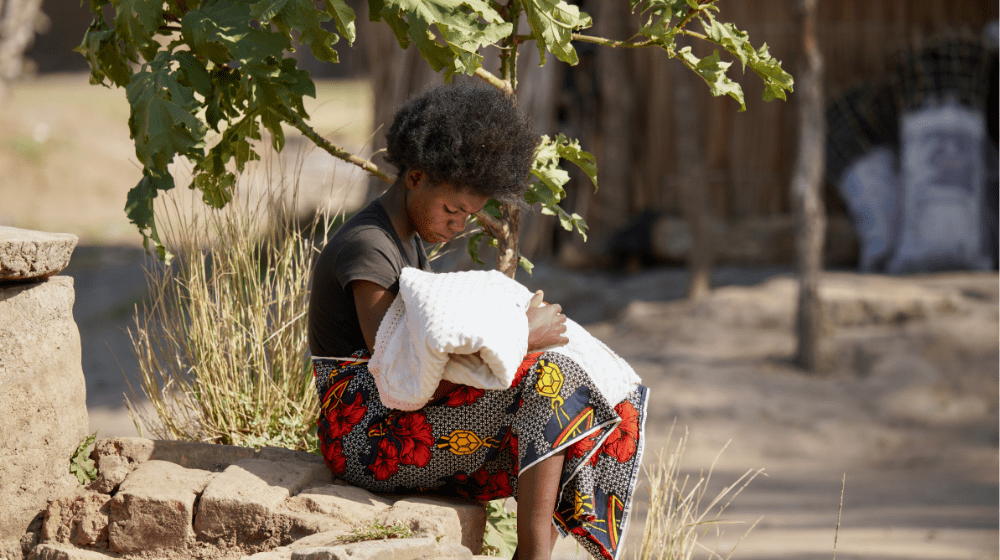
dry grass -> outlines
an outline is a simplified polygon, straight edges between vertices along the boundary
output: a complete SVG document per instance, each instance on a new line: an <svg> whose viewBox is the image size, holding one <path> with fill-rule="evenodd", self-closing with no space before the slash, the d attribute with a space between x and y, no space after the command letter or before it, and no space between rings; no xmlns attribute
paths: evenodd
<svg viewBox="0 0 1000 560"><path fill-rule="evenodd" d="M316 450L315 421L319 410L312 385L306 335L306 317L309 275L316 252L312 227L302 227L288 209L294 207L295 185L276 185L260 197L239 196L224 209L191 211L175 201L159 206L157 217L164 243L175 256L171 266L157 265L148 275L150 298L138 315L130 332L141 375L141 391L152 406L144 408L136 391L126 401L139 433L147 431L160 438L201 441L256 447L268 445L307 450ZM265 177L284 176L262 168ZM315 221L322 229L330 221L324 218ZM328 232L324 228L318 235L324 244Z"/></svg>
<svg viewBox="0 0 1000 560"><path fill-rule="evenodd" d="M763 469L747 471L733 483L723 489L706 503L707 491L715 465L715 460L707 472L702 471L697 478L680 473L680 464L686 448L688 436L687 431L673 444L674 427L672 427L665 446L660 452L654 465L645 469L648 480L649 500L642 541L638 552L634 557L638 560L690 560L696 556L714 559L730 558L737 546L734 546L725 557L717 552L724 526L733 523L723 520L722 514L743 489L757 476L763 473ZM756 526L756 522L744 532L741 542ZM714 539L714 546L704 544L710 539ZM724 447L716 458L724 452Z"/></svg>

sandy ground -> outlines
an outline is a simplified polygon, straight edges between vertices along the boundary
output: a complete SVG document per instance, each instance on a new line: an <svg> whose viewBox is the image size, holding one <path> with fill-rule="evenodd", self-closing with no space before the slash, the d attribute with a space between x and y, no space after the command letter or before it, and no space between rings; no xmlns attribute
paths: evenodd
<svg viewBox="0 0 1000 560"><path fill-rule="evenodd" d="M720 540L711 533L702 540L726 556L751 524L759 522L733 553L734 559L831 559L836 535L838 559L989 559L998 557L997 274L948 274L895 279L831 272L826 282L855 288L857 300L891 311L887 319L870 310L858 315L841 311L824 344L828 358L822 374L808 375L791 365L794 343L791 327L791 278L781 270L719 269L716 274L717 289L711 299L698 305L682 300L685 271L661 268L626 277L540 268L525 284L545 290L552 301L565 300L567 311L629 361L652 390L647 427L646 467L654 465L659 451L672 448L685 430L689 441L681 464L693 477L715 465L704 503L749 470L765 470L734 500L721 518L742 524L724 526ZM76 315L81 331L91 428L102 437L137 434L122 404L134 366L126 332L134 304L143 296L142 252L136 249L80 247L67 273L77 280ZM571 540L560 541L556 558L585 558ZM632 545L641 532L645 490L639 490ZM840 531L836 531L842 484L846 477ZM904 294L883 302L887 294Z"/></svg>
<svg viewBox="0 0 1000 560"><path fill-rule="evenodd" d="M669 433L689 433L683 468L693 476L708 469L723 448L706 491L707 500L749 470L765 469L733 502L722 517L743 525L727 525L720 541L709 535L702 540L726 556L751 523L761 520L733 554L733 558L814 560L833 557L835 536L837 558L875 560L998 559L998 278L996 274L945 274L894 279L839 273L829 274L832 323L824 343L826 363L821 374L806 374L792 366L793 283L784 269L716 269L713 297L699 304L684 301L685 271L659 268L632 275L570 272L540 265L532 278L518 277L531 288L540 288L633 365L652 391L647 428L646 466L653 464ZM48 78L20 86L0 117L0 224L76 233L82 239L66 272L76 280L77 299L74 314L80 328L91 430L103 437L137 434L122 403L136 369L125 330L145 293L144 256L121 210L126 191L139 179L125 125L127 112L122 92L87 86L85 75ZM364 107L371 102L369 90L321 83L321 98L311 110L341 144L363 146L371 130ZM329 161L312 155L298 175L354 180ZM641 534L644 493L639 490L630 544ZM584 557L569 539L557 545L557 559ZM844 476L843 508L839 534L836 529Z"/></svg>

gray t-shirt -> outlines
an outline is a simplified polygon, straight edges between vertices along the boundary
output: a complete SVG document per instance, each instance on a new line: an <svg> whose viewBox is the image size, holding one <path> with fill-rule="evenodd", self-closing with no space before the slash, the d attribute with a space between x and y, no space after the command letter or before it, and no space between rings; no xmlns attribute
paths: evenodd
<svg viewBox="0 0 1000 560"><path fill-rule="evenodd" d="M308 315L308 342L312 356L345 357L357 350L367 347L359 323L351 283L357 280L367 280L387 289L394 295L398 294L400 273L404 267L415 266L427 271L431 270L422 244L417 237L418 264L410 262L387 213L377 198L342 225L320 254L313 270Z"/></svg>

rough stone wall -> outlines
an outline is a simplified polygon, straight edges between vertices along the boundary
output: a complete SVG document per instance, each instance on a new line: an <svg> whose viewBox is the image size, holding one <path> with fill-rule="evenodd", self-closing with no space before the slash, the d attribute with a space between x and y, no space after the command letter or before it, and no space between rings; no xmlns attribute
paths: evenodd
<svg viewBox="0 0 1000 560"><path fill-rule="evenodd" d="M43 280L0 284L0 498L0 558L16 559L21 557L20 539L34 518L45 509L48 500L63 494L78 483L68 469L70 457L86 434L88 424L79 332L71 313L75 297L72 278L56 276Z"/></svg>

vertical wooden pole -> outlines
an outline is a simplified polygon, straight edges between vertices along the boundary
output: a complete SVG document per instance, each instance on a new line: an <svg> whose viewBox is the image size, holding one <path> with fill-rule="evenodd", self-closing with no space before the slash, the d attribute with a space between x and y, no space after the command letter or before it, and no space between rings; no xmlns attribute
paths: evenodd
<svg viewBox="0 0 1000 560"><path fill-rule="evenodd" d="M799 110L799 151L792 182L792 196L797 222L797 257L800 280L797 319L798 346L795 361L798 366L809 371L817 371L820 360L820 344L823 327L822 307L819 292L819 278L822 267L822 252L825 230L825 213L820 193L823 178L825 134L822 87L823 62L816 36L816 9L818 0L800 0L802 65L799 71L797 99Z"/></svg>
<svg viewBox="0 0 1000 560"><path fill-rule="evenodd" d="M501 203L501 218L503 225L501 231L496 232L497 250L495 268L510 278L514 278L517 270L520 255L518 246L520 225L520 211L518 207L507 203ZM513 23L513 30L510 36L503 39L500 44L500 78L510 82L513 102L517 89L516 75L517 59L517 42L516 37L521 9L520 3L515 2L509 2L501 13L506 20Z"/></svg>
<svg viewBox="0 0 1000 560"><path fill-rule="evenodd" d="M692 236L692 242L688 262L689 275L687 292L690 300L698 300L708 295L711 288L711 275L713 260L707 176L704 153L705 149L704 133L705 120L699 110L695 94L694 74L676 64L673 74L674 106L674 141L677 171L679 179L682 210Z"/></svg>

